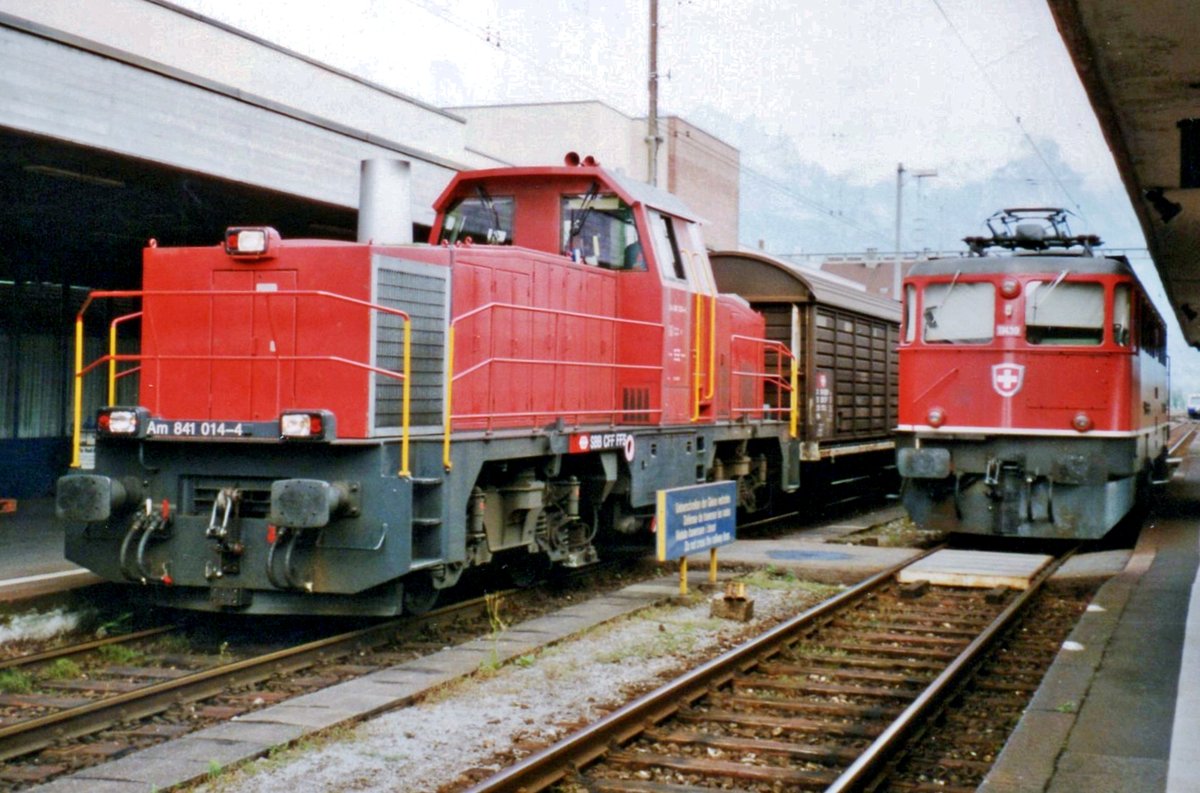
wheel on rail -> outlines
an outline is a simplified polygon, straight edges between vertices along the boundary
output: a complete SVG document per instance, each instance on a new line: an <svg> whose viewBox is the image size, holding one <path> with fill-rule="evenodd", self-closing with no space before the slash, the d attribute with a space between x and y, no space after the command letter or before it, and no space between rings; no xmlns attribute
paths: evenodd
<svg viewBox="0 0 1200 793"><path fill-rule="evenodd" d="M421 615L427 613L433 609L438 601L440 591L433 584L432 576L426 571L420 571L410 574L403 579L403 589L402 600L404 613L415 615Z"/></svg>

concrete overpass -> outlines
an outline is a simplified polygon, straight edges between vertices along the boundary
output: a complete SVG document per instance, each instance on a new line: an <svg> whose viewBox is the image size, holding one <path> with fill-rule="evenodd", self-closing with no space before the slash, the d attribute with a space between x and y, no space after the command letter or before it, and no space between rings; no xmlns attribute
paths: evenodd
<svg viewBox="0 0 1200 793"><path fill-rule="evenodd" d="M1193 38L1200 27L1200 6L1192 0L1047 0L1108 141L1185 338L1193 347L1200 347L1200 49Z"/></svg>
<svg viewBox="0 0 1200 793"><path fill-rule="evenodd" d="M142 248L151 237L166 245L217 244L226 225L269 222L289 237L355 238L360 160L384 156L412 161L412 216L416 226L432 223L430 205L455 169L492 163L464 147L465 121L454 115L157 0L0 0L0 227L0 497L42 495L66 463L71 320L88 288L137 288Z"/></svg>

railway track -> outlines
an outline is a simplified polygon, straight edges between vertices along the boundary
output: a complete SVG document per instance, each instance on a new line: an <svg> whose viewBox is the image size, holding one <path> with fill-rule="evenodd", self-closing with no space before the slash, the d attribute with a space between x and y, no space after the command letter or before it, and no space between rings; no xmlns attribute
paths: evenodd
<svg viewBox="0 0 1200 793"><path fill-rule="evenodd" d="M86 656L103 647L122 646L168 634L173 628L161 628L100 643L92 642L6 661L7 669L27 668L41 691L68 690L73 696L8 694L0 698L0 705L9 710L5 722L0 728L0 760L9 760L40 751L53 744L89 735L119 724L154 716L180 703L200 701L248 685L414 637L431 625L483 612L483 597L435 611L419 619L396 620L248 658L228 660L226 647L213 654L157 652L153 646L124 656L99 656L70 679L60 680L37 675L37 669L56 659ZM13 713L23 709L37 714L23 719ZM137 666L129 664L131 658L138 658Z"/></svg>
<svg viewBox="0 0 1200 793"><path fill-rule="evenodd" d="M522 594L521 590L470 599L415 617L405 617L248 657L222 643L210 652L183 649L187 640L172 641L177 628L167 626L11 658L0 663L0 674L22 674L32 683L29 693L0 693L0 790L16 789L182 735L203 725L204 719L182 720L170 713L211 711L215 721L406 660L487 631L489 609L501 597L514 609ZM73 672L60 676L48 670L68 659ZM207 709L188 703L206 703Z"/></svg>
<svg viewBox="0 0 1200 793"><path fill-rule="evenodd" d="M712 789L729 791L804 790L848 791L865 789L881 777L904 744L913 738L961 687L1061 562L1044 568L1027 591L900 587L893 578L900 566L884 572L627 705L551 747L470 788L470 793L555 790L595 793L684 793Z"/></svg>

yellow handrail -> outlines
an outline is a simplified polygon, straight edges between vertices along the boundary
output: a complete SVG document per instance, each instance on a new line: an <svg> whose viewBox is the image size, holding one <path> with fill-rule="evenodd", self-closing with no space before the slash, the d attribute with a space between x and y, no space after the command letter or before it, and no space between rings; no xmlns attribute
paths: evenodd
<svg viewBox="0 0 1200 793"><path fill-rule="evenodd" d="M135 312L130 314L123 315L112 320L110 324L108 380L108 405L116 405L117 358L117 326L126 321L141 317L143 312ZM128 370L122 374L127 374L137 369Z"/></svg>
<svg viewBox="0 0 1200 793"><path fill-rule="evenodd" d="M794 439L798 437L798 419L799 405L798 382L798 359L793 356L791 359L791 367L789 405L789 436Z"/></svg>
<svg viewBox="0 0 1200 793"><path fill-rule="evenodd" d="M73 401L73 425L72 452L70 468L81 468L81 437L82 403L83 349L84 332L82 315L82 311L76 320L75 335L74 378Z"/></svg>
<svg viewBox="0 0 1200 793"><path fill-rule="evenodd" d="M110 324L109 345L108 383L107 398L107 404L111 406L116 404L116 375L117 363L116 359L117 351L117 327L115 322Z"/></svg>
<svg viewBox="0 0 1200 793"><path fill-rule="evenodd" d="M700 396L701 392L700 383L700 325L702 314L700 308L701 293L696 292L696 326L691 345L691 421L700 421Z"/></svg>
<svg viewBox="0 0 1200 793"><path fill-rule="evenodd" d="M715 295L709 296L708 300L707 347L708 345L707 367L704 367L704 307L705 295L697 291L695 300L694 376L694 403L692 421L699 421L701 403L712 399L715 393L716 369L716 316L717 300Z"/></svg>
<svg viewBox="0 0 1200 793"><path fill-rule="evenodd" d="M409 465L410 404L411 376L411 319L406 315L404 319L403 373L402 394L402 426L401 449L401 469L398 475L406 478L411 476Z"/></svg>
<svg viewBox="0 0 1200 793"><path fill-rule="evenodd" d="M443 466L445 471L449 472L452 468L450 447L452 394L453 390L454 367L455 328L452 324L448 329L447 346L447 371L445 379L444 406Z"/></svg>
<svg viewBox="0 0 1200 793"><path fill-rule="evenodd" d="M715 394L716 368L716 333L717 299L715 294L709 298L710 306L709 341L709 355L708 386L705 396L705 400L711 400Z"/></svg>

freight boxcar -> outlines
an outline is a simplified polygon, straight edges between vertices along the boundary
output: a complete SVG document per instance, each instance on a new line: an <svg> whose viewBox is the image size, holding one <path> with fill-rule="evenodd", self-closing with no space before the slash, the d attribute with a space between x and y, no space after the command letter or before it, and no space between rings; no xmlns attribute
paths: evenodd
<svg viewBox="0 0 1200 793"><path fill-rule="evenodd" d="M898 302L868 293L861 285L819 270L799 266L760 252L742 251L716 251L710 256L719 289L739 293L766 319L766 337L787 347L798 366L797 434L800 444L804 491L828 494L828 485L858 485L870 478L876 487L887 488L894 484L894 440L899 390L897 348L900 313Z"/></svg>

